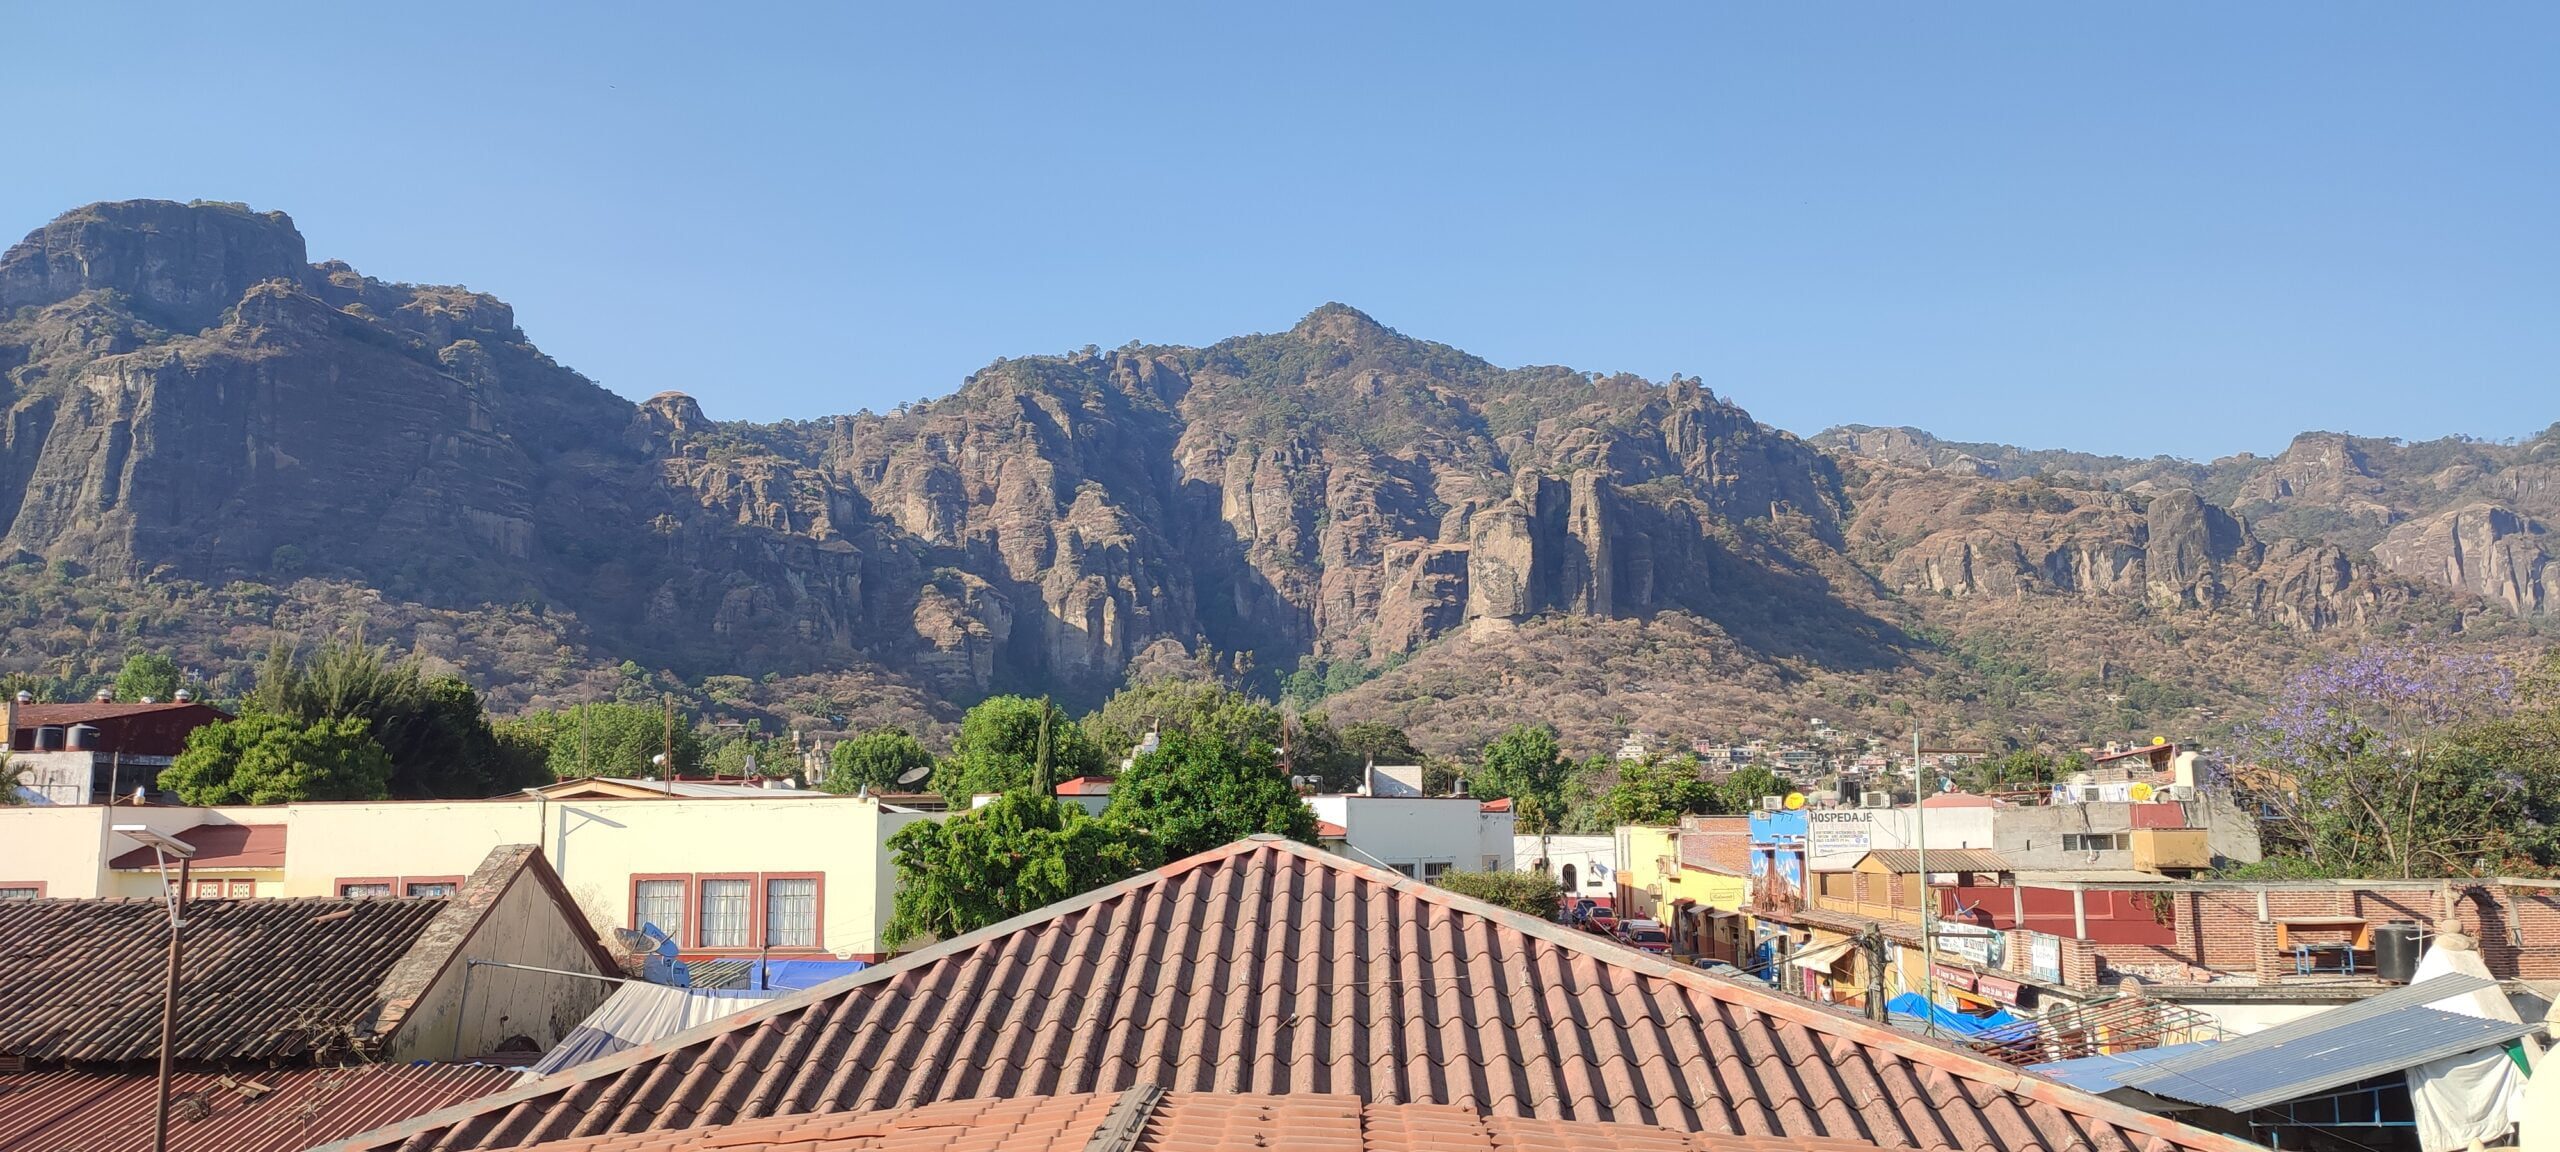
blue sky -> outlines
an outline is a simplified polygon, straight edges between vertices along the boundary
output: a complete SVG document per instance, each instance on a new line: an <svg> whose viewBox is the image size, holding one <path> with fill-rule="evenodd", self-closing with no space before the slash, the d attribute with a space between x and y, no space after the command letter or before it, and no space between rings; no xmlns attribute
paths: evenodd
<svg viewBox="0 0 2560 1152"><path fill-rule="evenodd" d="M1807 434L1837 422L1914 423L1950 437L2139 454L2273 451L2306 427L2412 437L2530 435L2560 416L2560 7L2488 4L1672 6L1318 5L649 6L449 5L14 5L0 12L0 99L14 113L0 229L14 235L80 202L136 196L238 200L293 213L313 250L388 279L462 283L506 298L541 347L626 396L681 388L720 418L809 417L942 393L994 357L1282 329L1327 299L1500 362L1699 375L1767 421Z"/></svg>

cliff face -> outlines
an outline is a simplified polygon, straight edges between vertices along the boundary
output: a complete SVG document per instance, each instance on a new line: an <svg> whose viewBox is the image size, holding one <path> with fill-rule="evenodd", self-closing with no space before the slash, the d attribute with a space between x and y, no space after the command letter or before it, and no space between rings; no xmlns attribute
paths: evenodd
<svg viewBox="0 0 2560 1152"><path fill-rule="evenodd" d="M232 206L135 201L76 210L0 255L0 368L10 413L0 433L0 558L66 562L113 577L274 584L311 574L442 609L534 605L568 612L601 651L698 673L887 668L954 700L1003 689L1098 694L1152 652L1250 652L1265 671L1311 659L1374 665L1453 637L1570 639L1555 621L1680 619L1678 645L1723 644L1724 674L1782 684L1812 668L1882 669L1928 656L1903 630L1933 620L1934 602L2002 597L2275 624L2307 634L2373 622L2441 586L2532 614L2559 602L2538 520L2560 504L2560 439L2434 452L2344 438L2307 440L2281 458L2196 465L1944 443L1907 429L1826 435L1830 453L1762 425L1697 382L1496 366L1328 304L1289 330L1195 348L1146 347L997 362L945 398L896 411L775 425L714 422L681 393L631 404L543 356L503 303L469 289L384 283L337 262L311 263L289 218ZM2303 524L2372 524L2375 540L2330 540ZM1668 658L1641 629L1608 633L1655 663Z"/></svg>

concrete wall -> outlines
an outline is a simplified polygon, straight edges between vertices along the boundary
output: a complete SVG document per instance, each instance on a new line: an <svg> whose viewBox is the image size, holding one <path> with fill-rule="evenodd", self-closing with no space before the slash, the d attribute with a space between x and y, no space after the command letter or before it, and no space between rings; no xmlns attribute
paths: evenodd
<svg viewBox="0 0 2560 1152"><path fill-rule="evenodd" d="M1482 812L1480 802L1467 798L1407 798L1324 795L1307 798L1318 819L1343 826L1352 859L1401 870L1440 862L1460 871L1509 870L1515 865L1513 814Z"/></svg>
<svg viewBox="0 0 2560 1152"><path fill-rule="evenodd" d="M2213 799L2178 804L2111 802L2041 806L2015 806L1995 810L1992 847L2020 871L2133 869L2134 862L2131 850L2064 851L2062 838L2065 834L2130 832L2136 826L2189 826L2206 828L2208 849L2219 859L2245 863L2260 859L2257 822L2223 800ZM2160 824L2163 808L2183 807L2183 821Z"/></svg>
<svg viewBox="0 0 2560 1152"><path fill-rule="evenodd" d="M200 823L280 823L287 826L287 860L281 885L262 885L260 895L328 896L342 879L468 875L496 845L533 842L551 859L574 898L599 928L629 927L633 877L642 875L821 873L821 951L866 958L886 951L880 938L895 892L886 839L899 828L932 814L888 812L875 798L774 798L538 801L531 800L311 803L264 807L180 808L0 808L0 882L43 881L50 896L143 896L157 894L159 880L148 873L107 873L104 862L133 846L108 832L109 823L142 823L172 835ZM1468 809L1467 843L1472 853L1477 835L1472 802L1458 801Z"/></svg>
<svg viewBox="0 0 2560 1152"><path fill-rule="evenodd" d="M1565 868L1571 865L1575 883L1564 890L1566 895L1579 898L1614 898L1617 858L1615 837L1599 835L1561 835L1533 836L1514 836L1514 866L1524 870L1539 871L1539 860L1545 860L1544 871L1561 886L1565 883Z"/></svg>
<svg viewBox="0 0 2560 1152"><path fill-rule="evenodd" d="M600 981L467 962L481 960L603 975L593 954L577 934L580 927L530 871L520 872L410 1009L384 1056L391 1061L473 1059L490 1055L511 1038L530 1041L535 1051L549 1051L616 987Z"/></svg>
<svg viewBox="0 0 2560 1152"><path fill-rule="evenodd" d="M1614 849L1620 863L1615 907L1621 918L1647 918L1668 921L1673 907L1683 900L1705 908L1738 909L1746 902L1748 885L1744 878L1682 867L1679 859L1679 829L1622 825L1613 831Z"/></svg>

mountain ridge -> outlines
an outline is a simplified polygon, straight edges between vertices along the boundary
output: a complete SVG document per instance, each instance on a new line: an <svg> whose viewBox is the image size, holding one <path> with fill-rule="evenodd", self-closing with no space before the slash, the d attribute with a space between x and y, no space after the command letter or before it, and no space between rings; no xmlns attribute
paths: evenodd
<svg viewBox="0 0 2560 1152"><path fill-rule="evenodd" d="M1728 724L1837 697L1836 719L1880 723L1898 702L1955 731L2068 726L2073 632L2102 635L2132 620L2284 638L2202 695L2241 700L2302 653L2372 638L2422 636L2489 645L2529 643L2560 601L2543 525L2560 511L2560 427L2525 446L2396 446L2360 438L2300 439L2280 457L2197 465L1949 443L1912 430L1841 428L1807 439L1765 426L1700 381L1496 365L1328 302L1282 333L995 360L947 395L897 409L764 424L710 420L688 394L623 400L540 352L502 301L463 289L377 281L336 260L313 265L289 216L231 205L136 201L74 209L0 255L0 363L12 407L0 455L0 549L21 627L41 621L39 576L69 565L123 591L268 589L267 618L155 624L215 662L302 620L300 602L368 601L403 642L506 625L511 640L444 656L486 678L499 699L530 704L609 692L626 658L688 677L774 677L738 701L786 719L883 709L934 725L957 703L1011 689L1091 700L1134 673L1212 662L1271 687L1289 669L1342 666L1364 679L1328 706L1410 718L1434 748L1465 748L1541 670L1488 679L1508 654L1582 642L1598 662L1688 669L1660 679L1710 704L1636 708L1646 674L1540 689L1592 741L1607 727ZM1999 633L2001 602L2017 617L2076 613L2088 622L2025 644L2050 698L1985 705L1973 638ZM76 643L53 636L0 651L0 665L49 667L82 659ZM549 670L491 652L538 645L550 637Z"/></svg>

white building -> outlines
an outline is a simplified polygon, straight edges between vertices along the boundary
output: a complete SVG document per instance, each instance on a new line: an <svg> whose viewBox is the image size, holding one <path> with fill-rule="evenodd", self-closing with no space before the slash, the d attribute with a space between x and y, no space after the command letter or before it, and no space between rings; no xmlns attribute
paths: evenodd
<svg viewBox="0 0 2560 1152"><path fill-rule="evenodd" d="M1809 868L1816 871L1850 871L1869 850L1921 848L1921 812L1914 807L1813 809L1807 812ZM1960 795L1931 797L1926 814L1926 848L1993 849L1993 806L1982 798Z"/></svg>
<svg viewBox="0 0 2560 1152"><path fill-rule="evenodd" d="M1430 798L1391 796L1319 795L1306 798L1319 823L1319 837L1327 848L1362 862L1395 870L1417 878L1431 879L1447 871L1508 871L1513 867L1515 817L1508 802L1482 803L1467 797Z"/></svg>
<svg viewBox="0 0 2560 1152"><path fill-rule="evenodd" d="M1616 837L1605 835L1520 835L1514 837L1514 855L1519 870L1544 872L1554 879L1567 897L1609 898L1614 894L1617 868Z"/></svg>

